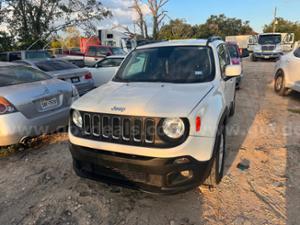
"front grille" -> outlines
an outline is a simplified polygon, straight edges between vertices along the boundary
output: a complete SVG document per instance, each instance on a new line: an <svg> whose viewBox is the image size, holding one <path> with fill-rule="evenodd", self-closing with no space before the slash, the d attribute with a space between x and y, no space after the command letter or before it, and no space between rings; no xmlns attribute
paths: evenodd
<svg viewBox="0 0 300 225"><path fill-rule="evenodd" d="M159 119L157 118L135 117L105 114L88 113L84 112L82 113L83 119L83 129L82 135L88 138L104 141L114 142L127 144L129 142L137 144L154 144L160 141L157 134L157 128L159 123Z"/></svg>
<svg viewBox="0 0 300 225"><path fill-rule="evenodd" d="M275 46L273 45L269 46L262 46L262 51L273 51L275 48Z"/></svg>

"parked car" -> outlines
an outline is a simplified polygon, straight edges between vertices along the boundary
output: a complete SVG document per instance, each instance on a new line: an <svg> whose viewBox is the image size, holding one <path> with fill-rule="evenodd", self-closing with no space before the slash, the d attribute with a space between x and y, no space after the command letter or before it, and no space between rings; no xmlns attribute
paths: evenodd
<svg viewBox="0 0 300 225"><path fill-rule="evenodd" d="M230 56L232 65L240 65L242 68L242 60L240 51L239 47L236 43L232 42L227 42L227 46L229 51ZM241 81L243 77L243 68L242 71L241 75L236 78L236 88L239 89L241 84Z"/></svg>
<svg viewBox="0 0 300 225"><path fill-rule="evenodd" d="M110 81L113 77L114 76L123 60L124 60L125 56L110 56L98 62L92 67L87 67L87 68L92 74L93 78L95 82L95 86L98 87Z"/></svg>
<svg viewBox="0 0 300 225"><path fill-rule="evenodd" d="M80 60L78 59L83 59L86 66L92 66L97 62L107 57L107 56L118 55L126 55L126 53L122 48L116 47L107 46L95 45L88 45L86 48L85 52L81 53L81 54L77 51L65 51L64 53L64 57L67 57L71 59L75 59Z"/></svg>
<svg viewBox="0 0 300 225"><path fill-rule="evenodd" d="M93 78L91 73L86 69L80 68L73 64L64 60L56 59L48 59L46 60L28 60L18 61L18 63L23 63L21 64L29 65L49 74L50 75L56 78L66 81L75 85L78 90L80 96L86 93L95 88L95 86Z"/></svg>
<svg viewBox="0 0 300 225"><path fill-rule="evenodd" d="M85 54L84 55L85 65L87 66L91 66L95 64L95 62L99 61L99 60L103 59L108 56L111 56L112 54L111 50L108 47L104 46L88 46L88 47Z"/></svg>
<svg viewBox="0 0 300 225"><path fill-rule="evenodd" d="M75 172L80 176L126 185L149 192L162 193L176 193L197 187L204 182L212 186L217 185L221 180L223 175L226 145L226 125L229 117L235 113L235 78L241 74L241 65L232 65L226 43L218 39L212 38L208 40L192 40L163 42L139 47L132 51L126 58L112 81L94 90L81 98L72 105L69 134L70 142L70 149L74 162Z"/></svg>
<svg viewBox="0 0 300 225"><path fill-rule="evenodd" d="M5 52L0 53L0 61L7 62L11 62L19 60L23 60L30 59L28 60L35 59L45 59L52 58L48 51L44 50L25 50L23 51Z"/></svg>
<svg viewBox="0 0 300 225"><path fill-rule="evenodd" d="M0 63L0 146L6 146L25 142L28 138L55 131L60 128L67 126L70 107L73 101L78 98L78 93L76 88L72 85L66 82L56 79L41 71L30 67L18 64L6 63Z"/></svg>
<svg viewBox="0 0 300 225"><path fill-rule="evenodd" d="M277 63L275 69L274 84L274 88L275 92L282 96L288 95L291 90L293 90L299 92L300 92L300 46L296 46L296 48L291 52L285 55L281 56L279 61Z"/></svg>

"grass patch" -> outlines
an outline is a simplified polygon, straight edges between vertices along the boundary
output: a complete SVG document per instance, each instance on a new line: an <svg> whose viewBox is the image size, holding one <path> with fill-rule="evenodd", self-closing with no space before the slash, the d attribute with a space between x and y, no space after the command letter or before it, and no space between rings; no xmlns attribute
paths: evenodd
<svg viewBox="0 0 300 225"><path fill-rule="evenodd" d="M16 152L17 151L17 147L15 146L10 146L8 147L0 147L0 158L7 157L12 154Z"/></svg>
<svg viewBox="0 0 300 225"><path fill-rule="evenodd" d="M288 111L293 113L300 114L300 109L288 109Z"/></svg>

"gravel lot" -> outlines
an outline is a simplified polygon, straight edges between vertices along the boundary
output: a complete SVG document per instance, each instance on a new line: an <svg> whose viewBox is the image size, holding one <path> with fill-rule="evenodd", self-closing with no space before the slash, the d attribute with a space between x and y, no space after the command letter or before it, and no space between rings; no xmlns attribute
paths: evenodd
<svg viewBox="0 0 300 225"><path fill-rule="evenodd" d="M183 194L172 196L156 196L79 178L73 172L66 134L57 134L46 137L41 144L33 148L18 152L10 156L0 159L0 225L17 224L95 224L112 225L116 224L139 225L163 225L226 224L246 225L255 224L299 224L300 216L300 94L294 93L287 97L277 96L273 91L272 78L274 62L262 62L252 63L245 60L244 65L244 71L245 75L241 89L237 94L237 109L235 117L231 119L228 129L228 152L226 162L226 176L218 188L212 191L202 187ZM238 163L249 160L249 169L243 170L237 168Z"/></svg>

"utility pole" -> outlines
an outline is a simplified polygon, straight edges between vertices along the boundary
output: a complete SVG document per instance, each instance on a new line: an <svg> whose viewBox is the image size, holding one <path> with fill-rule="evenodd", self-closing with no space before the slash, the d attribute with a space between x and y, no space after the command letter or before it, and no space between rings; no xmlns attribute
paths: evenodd
<svg viewBox="0 0 300 225"><path fill-rule="evenodd" d="M277 17L277 7L275 7L274 15L273 26L273 33L277 32L276 31L276 25L278 24Z"/></svg>

